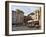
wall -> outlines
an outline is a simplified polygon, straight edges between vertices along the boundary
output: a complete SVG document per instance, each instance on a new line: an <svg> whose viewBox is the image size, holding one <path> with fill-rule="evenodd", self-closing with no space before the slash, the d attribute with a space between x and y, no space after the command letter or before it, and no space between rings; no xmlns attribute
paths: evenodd
<svg viewBox="0 0 46 37"><path fill-rule="evenodd" d="M0 0L0 37L15 37L15 36L5 36L5 2L6 0ZM16 36L16 37L46 37L46 34L37 34L37 35L24 35L23 36L21 35L21 36ZM28 2L29 1L29 2L43 2L46 3L46 0L20 0L20 1L27 1ZM45 16L45 21L46 21L46 16ZM17 0L18 2L19 0ZM45 9L46 9L46 6ZM46 10L45 11L46 12ZM46 5L46 4L45 4ZM46 14L46 13L45 13ZM45 23L46 24L46 23ZM46 25L45 26L46 26ZM45 27L46 28L46 27ZM45 31L46 31L46 30Z"/></svg>

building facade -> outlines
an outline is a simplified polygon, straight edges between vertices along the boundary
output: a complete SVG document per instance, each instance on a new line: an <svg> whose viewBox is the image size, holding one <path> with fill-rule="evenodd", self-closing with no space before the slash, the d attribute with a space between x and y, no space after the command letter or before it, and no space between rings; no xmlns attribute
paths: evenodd
<svg viewBox="0 0 46 37"><path fill-rule="evenodd" d="M24 20L24 13L22 11L18 10L14 11L12 11L12 24L23 24Z"/></svg>
<svg viewBox="0 0 46 37"><path fill-rule="evenodd" d="M40 9L33 12L28 15L29 17L30 15L33 20L29 20L33 22L32 25L35 25L37 28L37 26L41 26L41 7Z"/></svg>

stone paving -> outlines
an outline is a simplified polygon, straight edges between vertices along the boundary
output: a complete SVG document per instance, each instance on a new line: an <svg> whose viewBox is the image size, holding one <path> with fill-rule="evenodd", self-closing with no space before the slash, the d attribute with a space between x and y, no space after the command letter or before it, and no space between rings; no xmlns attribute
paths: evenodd
<svg viewBox="0 0 46 37"><path fill-rule="evenodd" d="M12 31L16 31L25 30L36 30L38 29L33 27L31 28L32 27L22 26L18 26L12 25Z"/></svg>

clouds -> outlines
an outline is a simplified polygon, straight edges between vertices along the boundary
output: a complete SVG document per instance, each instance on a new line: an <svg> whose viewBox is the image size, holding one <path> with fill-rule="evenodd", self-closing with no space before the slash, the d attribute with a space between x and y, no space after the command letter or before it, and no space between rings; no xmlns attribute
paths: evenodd
<svg viewBox="0 0 46 37"><path fill-rule="evenodd" d="M19 9L23 11L25 16L26 16L30 13L35 12L33 11L39 10L40 7L30 6L20 6L12 5L11 10L17 11L15 10L18 9Z"/></svg>

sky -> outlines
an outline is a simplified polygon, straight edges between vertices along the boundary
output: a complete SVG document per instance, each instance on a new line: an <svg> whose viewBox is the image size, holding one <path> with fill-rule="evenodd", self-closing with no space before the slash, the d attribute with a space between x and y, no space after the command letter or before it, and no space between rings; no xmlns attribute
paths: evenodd
<svg viewBox="0 0 46 37"><path fill-rule="evenodd" d="M12 5L11 10L17 11L15 10L18 9L23 11L25 16L26 16L31 13L37 10L39 10L40 7L30 6L20 6Z"/></svg>

